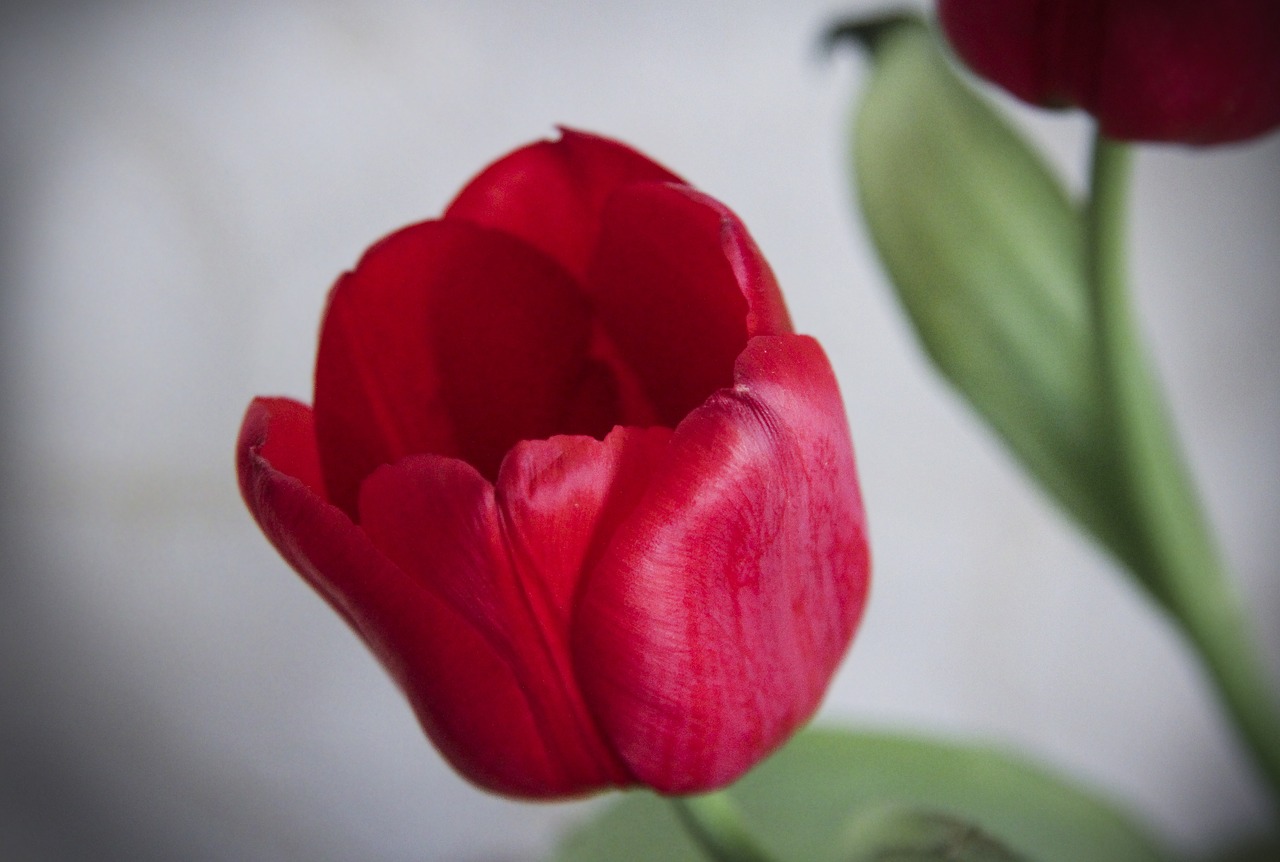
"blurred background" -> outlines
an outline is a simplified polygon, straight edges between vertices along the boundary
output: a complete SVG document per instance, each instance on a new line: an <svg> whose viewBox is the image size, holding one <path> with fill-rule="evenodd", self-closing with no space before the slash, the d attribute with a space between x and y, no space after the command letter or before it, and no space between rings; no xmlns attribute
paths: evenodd
<svg viewBox="0 0 1280 862"><path fill-rule="evenodd" d="M1193 853L1266 823L1266 801L1177 633L1027 483L996 443L925 364L879 270L847 193L845 126L866 67L849 54L824 62L815 42L834 16L880 4L802 0L740 2L562 3L293 0L192 4L128 1L6 5L0 15L0 115L4 457L0 462L0 857L9 860L450 860L499 862L534 859L597 802L525 806L484 795L450 773L374 660L268 546L238 499L231 454L242 411L255 393L309 397L315 335L327 287L379 235L437 213L469 176L495 157L564 123L625 139L729 204L745 219L779 275L799 330L818 336L834 361L851 418L871 519L876 566L870 613L819 718L825 723L915 730L1020 749L1119 799L1177 847ZM1137 158L1133 239L1138 302L1206 503L1261 629L1273 678L1280 684L1280 446L1280 136L1213 151L1146 147ZM1087 129L1079 117L1038 115L1003 101L1079 188Z"/></svg>

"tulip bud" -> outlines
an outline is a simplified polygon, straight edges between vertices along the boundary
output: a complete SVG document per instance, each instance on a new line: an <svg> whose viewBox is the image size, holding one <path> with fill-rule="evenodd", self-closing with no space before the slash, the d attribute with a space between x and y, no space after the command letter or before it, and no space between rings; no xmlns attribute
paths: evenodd
<svg viewBox="0 0 1280 862"><path fill-rule="evenodd" d="M977 72L1025 101L1040 105L1077 105L1095 116L1105 134L1114 139L1212 144L1255 138L1280 125L1280 4L1272 0L939 0L940 22L956 52Z"/></svg>
<svg viewBox="0 0 1280 862"><path fill-rule="evenodd" d="M561 140L531 144L496 162L466 186L442 218L405 228L375 244L330 293L317 356L314 408L279 398L252 402L237 448L241 490L258 523L283 556L361 636L401 686L430 738L462 774L485 788L516 796L556 797L639 783L667 793L695 793L728 784L788 738L814 712L859 623L869 568L864 518L845 413L831 368L815 340L794 334L773 275L742 223L729 210L630 148L602 138L566 130Z"/></svg>

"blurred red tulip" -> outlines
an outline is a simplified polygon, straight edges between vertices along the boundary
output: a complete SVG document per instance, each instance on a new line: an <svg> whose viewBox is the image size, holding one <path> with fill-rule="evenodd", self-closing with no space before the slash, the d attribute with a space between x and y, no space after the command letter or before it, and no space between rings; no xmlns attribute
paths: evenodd
<svg viewBox="0 0 1280 862"><path fill-rule="evenodd" d="M977 72L1022 99L1040 105L1076 105L1096 116L1104 133L1115 139L1211 144L1242 140L1261 135L1280 125L1280 3L1275 0L939 0L939 18L955 51Z"/></svg>
<svg viewBox="0 0 1280 862"><path fill-rule="evenodd" d="M794 334L771 270L736 216L629 147L568 130L560 140L534 143L494 163L465 188L441 219L410 226L376 243L330 293L319 344L313 408L284 398L257 398L247 410L238 445L239 480L246 503L275 547L362 637L406 693L428 735L461 773L484 788L511 795L549 797L638 783L672 794L707 790L732 781L788 738L814 712L859 623L869 578L865 524L845 412L829 364L816 341Z"/></svg>

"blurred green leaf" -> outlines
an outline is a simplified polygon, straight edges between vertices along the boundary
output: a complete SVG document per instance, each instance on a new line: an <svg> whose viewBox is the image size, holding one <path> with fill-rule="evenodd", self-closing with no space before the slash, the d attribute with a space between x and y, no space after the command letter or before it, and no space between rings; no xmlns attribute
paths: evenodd
<svg viewBox="0 0 1280 862"><path fill-rule="evenodd" d="M1127 292L1126 232L1129 148L1096 136L1088 206L1076 207L1035 151L951 70L932 32L917 18L889 15L835 26L828 41L855 39L871 51L872 74L855 121L853 152L855 184L870 235L921 341L937 367L1000 435L1034 478L1148 588L1152 596L1174 616L1197 649L1255 760L1280 796L1280 715L1241 597L1223 567L1136 326Z"/></svg>
<svg viewBox="0 0 1280 862"><path fill-rule="evenodd" d="M830 39L857 39L873 57L871 78L856 118L853 149L855 183L869 231L920 340L939 369L995 429L1038 482L1141 581L1195 644L1243 738L1280 799L1280 715L1241 597L1222 564L1136 326L1128 296L1126 251L1128 147L1096 137L1089 205L1076 207L1038 155L996 112L953 73L930 30L917 19L889 15L832 28Z"/></svg>
<svg viewBox="0 0 1280 862"><path fill-rule="evenodd" d="M732 788L755 838L781 862L852 862L867 834L867 818L890 807L916 809L961 822L1001 842L1012 854L1041 862L1151 862L1162 859L1159 849L1126 816L1099 799L1021 759L989 749L940 743L886 734L818 730L804 732ZM569 836L551 859L556 862L705 862L682 830L669 802L647 792L629 793Z"/></svg>
<svg viewBox="0 0 1280 862"><path fill-rule="evenodd" d="M871 48L874 67L855 120L853 172L864 218L881 259L926 351L939 369L985 418L1028 469L1061 504L1118 557L1141 572L1148 571L1119 486L1121 480L1106 431L1084 256L1084 225L1078 209L1034 150L982 99L956 78L930 30L917 20L892 19L871 29L834 31L859 38Z"/></svg>

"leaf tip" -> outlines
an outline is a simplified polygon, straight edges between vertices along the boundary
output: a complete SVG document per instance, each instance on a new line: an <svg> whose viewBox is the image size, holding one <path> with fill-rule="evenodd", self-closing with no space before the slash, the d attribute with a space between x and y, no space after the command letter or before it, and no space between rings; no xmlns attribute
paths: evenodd
<svg viewBox="0 0 1280 862"><path fill-rule="evenodd" d="M872 15L835 21L824 31L821 41L821 47L825 54L830 55L847 42L866 51L874 57L886 36L902 27L923 25L923 20L913 12L895 10L891 11L886 10Z"/></svg>

